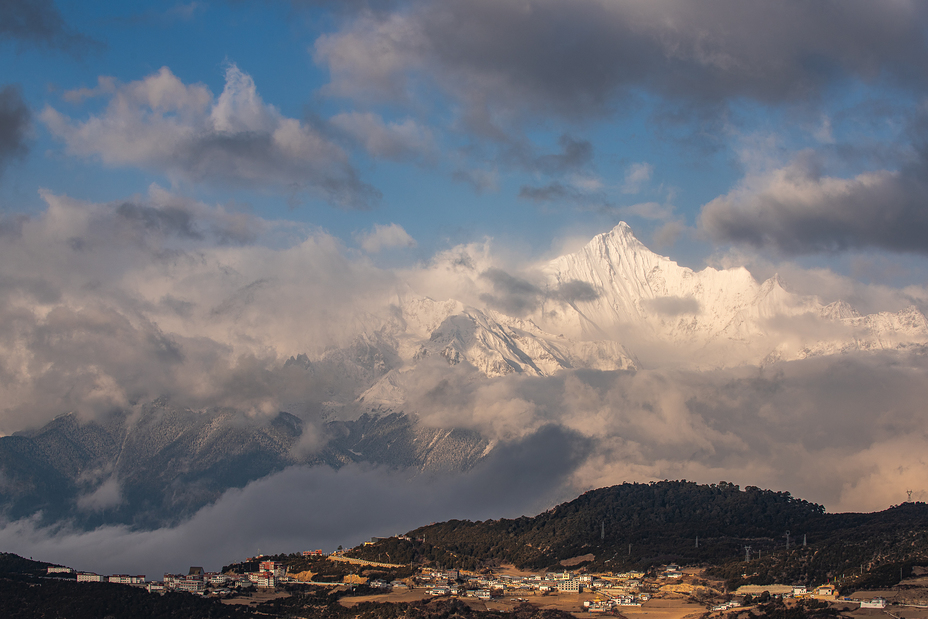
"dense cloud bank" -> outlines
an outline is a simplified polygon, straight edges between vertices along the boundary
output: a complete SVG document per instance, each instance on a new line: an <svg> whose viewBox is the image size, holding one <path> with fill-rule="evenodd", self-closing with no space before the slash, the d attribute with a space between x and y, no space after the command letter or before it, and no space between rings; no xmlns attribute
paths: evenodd
<svg viewBox="0 0 928 619"><path fill-rule="evenodd" d="M43 424L61 412L76 411L88 417L145 403L165 394L184 407L227 406L274 414L287 402L304 400L318 385L308 382L289 398L288 387L267 373L295 355L321 352L328 346L345 344L359 332L357 321L391 286L391 275L349 252L333 237L184 199L153 186L148 196L106 205L85 203L45 193L48 209L37 217L9 216L0 221L2 265L0 269L0 370L4 402L0 430L5 433ZM286 243L283 250L254 243L259 235L265 243Z"/></svg>
<svg viewBox="0 0 928 619"><path fill-rule="evenodd" d="M564 484L582 455L584 440L568 430L547 427L512 444L465 475L425 477L379 468L347 467L337 471L324 467L293 467L239 489L232 490L179 527L138 532L127 527L105 526L86 533L66 528L44 529L27 520L6 524L0 531L0 545L6 550L101 573L146 573L149 578L159 578L163 572L184 572L189 565L201 565L211 570L258 553L297 552L309 549L357 545L371 536L398 534L431 522L453 518L482 519L539 512L552 503L571 498Z"/></svg>
<svg viewBox="0 0 928 619"><path fill-rule="evenodd" d="M765 2L746 5L735 0L717 0L696 6L677 0L628 0L617 2L546 0L504 4L491 0L455 0L451 2L414 2L394 11L363 12L337 32L320 38L315 45L316 60L326 65L334 76L328 90L341 96L408 101L424 82L433 84L462 104L467 121L490 136L526 113L581 118L610 114L617 102L642 90L693 105L716 105L741 96L775 103L808 98L842 80L886 78L911 81L928 52L921 32L928 15L919 3L900 2L878 7L866 2Z"/></svg>
<svg viewBox="0 0 928 619"><path fill-rule="evenodd" d="M922 351L905 354L875 354L854 358L805 360L772 368L698 373L649 371L629 372L572 372L553 378L510 378L472 383L453 367L423 379L422 392L411 400L425 423L474 427L494 438L495 450L475 468L465 473L433 475L355 466L340 469L294 467L226 494L178 527L148 531L106 526L90 532L39 528L30 520L8 523L0 531L0 543L5 549L100 572L148 572L149 576L202 564L210 568L259 552L287 552L356 544L370 536L396 534L429 522L453 518L482 519L534 514L589 489L630 480L688 479L707 484L723 480L789 491L799 497L825 504L830 511L882 509L905 500L908 488L916 491L912 498L924 500L928 464L922 456L928 446L928 431L921 411L928 392L928 354Z"/></svg>

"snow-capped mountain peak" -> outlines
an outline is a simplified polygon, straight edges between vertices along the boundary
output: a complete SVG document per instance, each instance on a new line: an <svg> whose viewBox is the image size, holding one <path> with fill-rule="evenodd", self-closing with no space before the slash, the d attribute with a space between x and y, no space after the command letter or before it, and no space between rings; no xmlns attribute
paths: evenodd
<svg viewBox="0 0 928 619"><path fill-rule="evenodd" d="M622 222L609 232L598 235L577 252L559 257L541 267L550 290L586 290L575 299L563 294L547 300L534 318L542 328L578 339L616 339L632 346L642 357L648 347L672 348L693 359L696 365L733 365L762 362L775 349L781 359L804 357L814 351L884 347L880 342L892 342L891 346L928 342L928 330L921 325L925 317L912 307L920 319L909 316L908 311L862 317L848 304L840 301L826 306L814 297L795 294L784 287L777 274L759 285L746 268L692 270L649 250L634 235L630 227ZM820 334L791 332L790 323L802 316L823 322Z"/></svg>

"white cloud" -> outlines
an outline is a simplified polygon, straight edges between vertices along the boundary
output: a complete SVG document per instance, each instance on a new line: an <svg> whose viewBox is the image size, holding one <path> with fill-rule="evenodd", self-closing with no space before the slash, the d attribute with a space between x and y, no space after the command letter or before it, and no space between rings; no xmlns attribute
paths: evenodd
<svg viewBox="0 0 928 619"><path fill-rule="evenodd" d="M276 108L263 102L251 77L233 64L226 69L226 85L217 100L203 84L185 85L166 67L141 80L124 84L101 78L99 87L92 91L73 91L65 96L74 102L90 95L107 96L110 101L105 111L84 121L76 121L47 106L40 116L53 135L65 142L69 153L80 157L99 157L105 164L115 166L136 166L161 172L172 178L195 182L232 183L247 187L266 187L292 194L307 192L344 208L366 208L379 197L377 191L360 181L345 152L311 125L281 115Z"/></svg>
<svg viewBox="0 0 928 619"><path fill-rule="evenodd" d="M395 223L387 225L375 224L374 229L357 235L357 239L360 243L362 248L368 253L377 253L385 249L404 248L412 248L416 246L416 242L402 227Z"/></svg>
<svg viewBox="0 0 928 619"><path fill-rule="evenodd" d="M105 481L91 493L78 497L77 504L78 508L82 510L101 512L119 505L123 503L123 499L121 486L117 478L111 477Z"/></svg>
<svg viewBox="0 0 928 619"><path fill-rule="evenodd" d="M0 432L11 432L72 410L90 416L168 394L191 408L226 406L263 413L276 413L284 401L300 401L312 387L280 383L268 372L294 354L318 354L330 345L346 345L357 333L359 320L377 320L367 312L386 305L382 299L394 289L394 275L352 255L331 235L188 200L153 185L148 196L109 204L92 204L44 192L47 209L37 217L17 220L0 245L0 383ZM256 242L265 238L275 242L279 231L296 232L296 241L275 249Z"/></svg>
<svg viewBox="0 0 928 619"><path fill-rule="evenodd" d="M397 161L410 160L426 160L434 155L434 142L431 130L408 118L400 122L385 123L380 116L370 113L351 112L337 115L331 118L331 123L348 134L362 146L373 157Z"/></svg>
<svg viewBox="0 0 928 619"><path fill-rule="evenodd" d="M626 171L624 183L622 189L623 193L630 194L639 193L643 187L651 178L653 171L653 166L645 162L632 164Z"/></svg>

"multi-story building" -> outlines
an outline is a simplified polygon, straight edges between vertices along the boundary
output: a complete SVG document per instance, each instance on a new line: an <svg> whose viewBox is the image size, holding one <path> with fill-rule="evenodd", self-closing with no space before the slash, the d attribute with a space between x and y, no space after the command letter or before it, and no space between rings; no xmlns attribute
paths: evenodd
<svg viewBox="0 0 928 619"><path fill-rule="evenodd" d="M77 582L104 582L105 577L94 573L78 572L77 575Z"/></svg>
<svg viewBox="0 0 928 619"><path fill-rule="evenodd" d="M287 568L283 562L269 561L263 561L259 564L261 572L270 572L277 578L282 578L286 576Z"/></svg>
<svg viewBox="0 0 928 619"><path fill-rule="evenodd" d="M108 582L120 584L145 584L145 576L141 575L133 576L120 574L118 575L112 575L108 577Z"/></svg>
<svg viewBox="0 0 928 619"><path fill-rule="evenodd" d="M204 581L212 586L223 585L231 580L228 575L217 572L208 572L204 574Z"/></svg>
<svg viewBox="0 0 928 619"><path fill-rule="evenodd" d="M202 593L205 589L205 582L201 579L189 579L186 577L175 582L174 589L178 591L193 593Z"/></svg>
<svg viewBox="0 0 928 619"><path fill-rule="evenodd" d="M275 587L276 583L276 578L273 572L269 571L264 571L262 572L252 572L247 574L252 583L257 587L270 588Z"/></svg>
<svg viewBox="0 0 928 619"><path fill-rule="evenodd" d="M164 574L164 588L193 593L197 593L202 592L206 586L202 574L184 575Z"/></svg>

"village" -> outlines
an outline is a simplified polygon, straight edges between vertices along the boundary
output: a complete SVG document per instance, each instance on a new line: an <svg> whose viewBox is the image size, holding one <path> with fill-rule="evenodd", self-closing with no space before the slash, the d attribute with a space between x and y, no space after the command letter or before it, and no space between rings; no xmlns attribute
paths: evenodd
<svg viewBox="0 0 928 619"><path fill-rule="evenodd" d="M227 603L254 604L260 601L288 595L306 586L322 586L352 594L340 599L347 607L364 601L396 602L443 597L470 599L488 609L505 610L523 602L567 611L577 616L622 615L630 618L677 619L696 612L722 615L733 610L777 597L784 600L814 599L834 604L844 611L871 609L884 610L891 602L899 606L901 600L889 600L879 592L863 592L840 599L833 583L811 588L798 585L748 585L731 592L725 591L721 583L707 580L700 568L669 564L645 572L589 573L582 569L529 573L505 567L477 572L454 569L418 568L412 576L390 580L362 575L410 567L351 558L340 550L330 553L314 550L302 552L303 557L350 564L361 572L348 574L339 582L313 580L313 572L289 573L286 563L261 556L247 558L246 565L257 565L257 570L242 572L208 572L199 567L191 567L186 574L165 574L161 581L147 581L144 575L100 575L64 567L48 567L49 576L75 577L78 582L102 582L135 586L153 593L178 592L218 598ZM922 612L895 616L926 617L923 599L914 599L903 605Z"/></svg>

